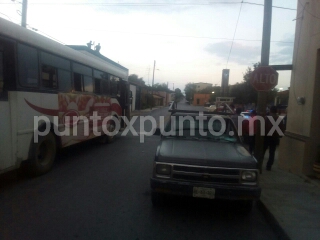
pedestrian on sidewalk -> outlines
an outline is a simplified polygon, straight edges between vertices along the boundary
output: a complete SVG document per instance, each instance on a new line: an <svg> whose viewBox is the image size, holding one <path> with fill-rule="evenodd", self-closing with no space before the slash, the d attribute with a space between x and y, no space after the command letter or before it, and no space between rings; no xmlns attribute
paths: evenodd
<svg viewBox="0 0 320 240"><path fill-rule="evenodd" d="M266 136L264 138L264 156L267 149L269 149L269 156L266 168L267 171L271 171L272 166L274 162L276 148L280 141L280 137L283 136L284 126L283 121L281 121L278 127L280 128L281 132L280 134L277 130L276 132L276 130L271 133L270 132L273 126L273 124L270 119L270 118L274 120L275 123L279 117L277 113L277 107L273 105L270 109L270 115L265 117L265 132Z"/></svg>

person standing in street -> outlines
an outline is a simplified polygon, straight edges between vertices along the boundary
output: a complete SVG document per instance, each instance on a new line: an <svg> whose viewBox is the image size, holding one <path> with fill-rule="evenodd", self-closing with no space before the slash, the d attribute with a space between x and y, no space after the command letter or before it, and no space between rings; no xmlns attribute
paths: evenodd
<svg viewBox="0 0 320 240"><path fill-rule="evenodd" d="M249 129L248 127L249 133L249 151L252 156L254 154L255 142L256 126L256 122L255 122L257 114L255 110L252 110L250 114L249 123ZM250 128L253 127L253 134L250 134Z"/></svg>
<svg viewBox="0 0 320 240"><path fill-rule="evenodd" d="M231 116L231 118L235 125L238 130L238 128L239 117L242 117L240 116L242 109L240 108L236 108L235 114Z"/></svg>
<svg viewBox="0 0 320 240"><path fill-rule="evenodd" d="M265 117L265 133L266 135L264 139L264 156L267 149L269 149L269 156L266 168L267 171L271 171L272 166L274 162L276 148L280 141L279 140L281 136L283 136L284 127L283 120L279 123L278 127L281 131L280 134L277 130L273 129L274 130L271 134L270 131L274 126L274 123L276 123L279 117L277 113L277 107L273 105L270 109L270 115ZM270 120L273 119L273 121Z"/></svg>

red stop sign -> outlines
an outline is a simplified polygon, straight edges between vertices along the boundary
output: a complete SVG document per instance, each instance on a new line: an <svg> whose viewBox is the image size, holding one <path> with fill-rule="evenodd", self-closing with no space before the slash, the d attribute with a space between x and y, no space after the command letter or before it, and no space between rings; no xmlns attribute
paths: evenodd
<svg viewBox="0 0 320 240"><path fill-rule="evenodd" d="M274 88L278 83L278 72L276 71L271 67L267 66L262 66L264 67L259 67L254 70L251 75L250 80L251 85L258 91L268 91Z"/></svg>

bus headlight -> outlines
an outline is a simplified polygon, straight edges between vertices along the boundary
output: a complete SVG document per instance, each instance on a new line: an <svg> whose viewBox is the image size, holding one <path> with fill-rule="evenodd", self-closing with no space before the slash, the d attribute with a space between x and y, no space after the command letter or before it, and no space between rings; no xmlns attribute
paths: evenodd
<svg viewBox="0 0 320 240"><path fill-rule="evenodd" d="M171 165L163 164L157 164L156 167L156 174L169 176L171 173Z"/></svg>
<svg viewBox="0 0 320 240"><path fill-rule="evenodd" d="M257 180L257 172L255 171L245 170L247 171L242 171L241 178L242 182L243 181L253 182Z"/></svg>

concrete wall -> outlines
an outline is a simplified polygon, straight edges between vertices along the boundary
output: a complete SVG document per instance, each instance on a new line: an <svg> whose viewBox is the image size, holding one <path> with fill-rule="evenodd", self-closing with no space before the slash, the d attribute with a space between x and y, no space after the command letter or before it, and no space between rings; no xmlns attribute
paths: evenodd
<svg viewBox="0 0 320 240"><path fill-rule="evenodd" d="M204 106L206 102L210 102L209 101L211 94L194 94L193 99L193 105Z"/></svg>
<svg viewBox="0 0 320 240"><path fill-rule="evenodd" d="M162 97L162 98L161 102L159 99L158 102L158 106L166 106L167 104L167 99L166 97L167 93L163 91L156 91L158 92L154 92L154 94L158 94L157 95Z"/></svg>
<svg viewBox="0 0 320 240"><path fill-rule="evenodd" d="M296 23L296 29L293 60L293 69L292 73L289 97L287 131L286 136L281 139L281 143L279 149L279 163L281 168L291 171L295 173L300 173L308 175L313 174L312 165L316 160L320 161L319 157L320 135L320 33L320 21L313 16L320 16L320 1L314 0L299 0ZM305 98L305 104L299 104L297 100L299 96Z"/></svg>

